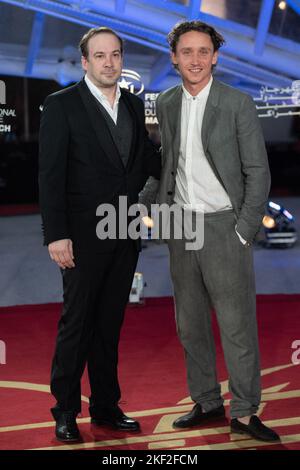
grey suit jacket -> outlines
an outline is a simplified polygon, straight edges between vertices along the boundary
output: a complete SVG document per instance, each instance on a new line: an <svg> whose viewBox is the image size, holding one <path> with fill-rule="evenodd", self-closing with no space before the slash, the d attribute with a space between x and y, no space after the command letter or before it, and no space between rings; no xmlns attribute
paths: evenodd
<svg viewBox="0 0 300 470"><path fill-rule="evenodd" d="M204 115L202 129L202 140L204 152L216 176L228 194L237 218L237 230L244 239L251 242L260 228L270 187L270 175L266 150L263 136L255 105L251 97L219 81L214 78L207 102ZM149 179L144 189L140 194L139 202L144 204L149 208L152 202L173 204L175 184L179 153L181 129L181 118L182 86L177 86L163 92L158 96L156 107L161 137L162 151L162 174L159 182L153 178Z"/></svg>

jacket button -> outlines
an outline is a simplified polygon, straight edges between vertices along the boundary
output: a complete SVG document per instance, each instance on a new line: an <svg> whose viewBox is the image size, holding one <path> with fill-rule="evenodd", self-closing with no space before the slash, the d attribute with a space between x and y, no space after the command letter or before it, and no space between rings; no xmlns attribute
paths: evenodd
<svg viewBox="0 0 300 470"><path fill-rule="evenodd" d="M168 191L167 193L168 195L172 195L173 193L173 191Z"/></svg>
<svg viewBox="0 0 300 470"><path fill-rule="evenodd" d="M171 175L175 176L174 175L174 171L171 171Z"/></svg>

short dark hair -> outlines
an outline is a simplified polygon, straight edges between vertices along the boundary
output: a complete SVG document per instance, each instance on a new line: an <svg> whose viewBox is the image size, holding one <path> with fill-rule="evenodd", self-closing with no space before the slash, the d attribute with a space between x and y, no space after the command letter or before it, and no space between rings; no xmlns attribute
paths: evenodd
<svg viewBox="0 0 300 470"><path fill-rule="evenodd" d="M89 51L88 48L88 43L91 38L99 34L106 33L112 34L113 35L119 40L121 53L123 55L124 44L123 40L115 31L110 28L106 27L98 27L96 28L91 28L88 32L84 34L79 43L79 47L82 55L83 57L88 58Z"/></svg>
<svg viewBox="0 0 300 470"><path fill-rule="evenodd" d="M177 23L173 28L168 35L168 41L171 51L175 54L178 42L181 35L191 31L196 31L208 34L211 38L214 48L214 52L218 50L225 42L225 40L222 35L218 32L211 26L203 22L196 20L192 20L194 21L189 21Z"/></svg>

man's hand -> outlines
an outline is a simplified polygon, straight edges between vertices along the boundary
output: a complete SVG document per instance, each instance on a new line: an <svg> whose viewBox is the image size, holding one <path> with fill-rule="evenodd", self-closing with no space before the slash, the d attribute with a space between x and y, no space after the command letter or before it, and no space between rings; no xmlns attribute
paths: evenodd
<svg viewBox="0 0 300 470"><path fill-rule="evenodd" d="M48 245L48 249L51 259L57 263L59 267L63 269L67 268L71 268L75 267L74 261L72 240L68 239L63 239L51 243Z"/></svg>

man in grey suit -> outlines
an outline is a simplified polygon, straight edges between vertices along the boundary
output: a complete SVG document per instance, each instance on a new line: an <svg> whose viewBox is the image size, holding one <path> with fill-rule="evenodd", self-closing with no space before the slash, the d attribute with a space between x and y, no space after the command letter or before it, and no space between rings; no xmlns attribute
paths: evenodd
<svg viewBox="0 0 300 470"><path fill-rule="evenodd" d="M175 203L183 208L187 206L196 212L200 204L204 209L204 246L200 249L187 251L185 239L169 239L170 263L175 298L177 330L185 352L189 390L195 405L190 413L177 419L172 426L179 428L197 426L225 416L220 385L217 380L214 341L211 329L211 306L216 310L229 377L229 385L232 396L230 410L232 431L266 441L275 441L280 439L274 431L266 427L256 415L261 399L260 371L256 316L256 301L252 249L251 244L261 224L270 186L270 177L264 141L255 106L249 96L220 82L212 77L212 69L217 64L218 50L224 43L223 37L212 27L197 20L176 25L168 36L173 64L180 74L183 83L160 94L157 100L157 114L161 136L163 168L159 186L155 180L149 180L139 199L148 207L156 194L156 202L171 205Z"/></svg>

